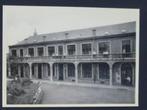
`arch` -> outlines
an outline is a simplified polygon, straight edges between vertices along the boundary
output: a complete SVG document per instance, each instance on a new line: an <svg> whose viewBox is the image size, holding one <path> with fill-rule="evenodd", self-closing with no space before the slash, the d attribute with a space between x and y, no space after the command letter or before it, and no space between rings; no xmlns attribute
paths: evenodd
<svg viewBox="0 0 147 110"><path fill-rule="evenodd" d="M67 80L71 78L71 81L74 76L75 78L75 68L74 63L66 62L57 62L53 64L53 76L54 80L58 80L62 81L63 80Z"/></svg>
<svg viewBox="0 0 147 110"><path fill-rule="evenodd" d="M123 63L121 66L121 84L124 85L128 86L132 86L133 82L133 72L132 63Z"/></svg>
<svg viewBox="0 0 147 110"><path fill-rule="evenodd" d="M34 78L41 79L48 79L50 75L50 68L48 63L32 63L31 69L32 73L32 77Z"/></svg>

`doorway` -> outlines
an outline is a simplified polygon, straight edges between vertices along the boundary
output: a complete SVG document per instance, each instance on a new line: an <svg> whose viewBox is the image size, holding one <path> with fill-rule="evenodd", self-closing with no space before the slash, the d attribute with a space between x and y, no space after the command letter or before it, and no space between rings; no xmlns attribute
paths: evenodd
<svg viewBox="0 0 147 110"><path fill-rule="evenodd" d="M121 84L124 85L128 86L132 86L132 68L131 64L127 63L126 63L122 65L121 70Z"/></svg>
<svg viewBox="0 0 147 110"><path fill-rule="evenodd" d="M63 76L63 64L58 64L59 66L59 80L63 80L64 79Z"/></svg>
<svg viewBox="0 0 147 110"><path fill-rule="evenodd" d="M42 65L40 64L38 64L38 79L42 79L42 67L41 69Z"/></svg>

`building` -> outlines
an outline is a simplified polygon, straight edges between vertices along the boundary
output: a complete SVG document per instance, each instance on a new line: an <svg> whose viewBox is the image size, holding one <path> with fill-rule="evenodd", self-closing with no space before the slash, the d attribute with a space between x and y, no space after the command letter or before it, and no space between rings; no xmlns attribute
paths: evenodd
<svg viewBox="0 0 147 110"><path fill-rule="evenodd" d="M70 31L53 33L47 34L37 34L37 32L34 32L34 35L27 38L20 42L15 45L9 46L10 55L9 70L9 76L13 76L13 75L17 74L21 77L28 77L31 79L39 79L53 81L61 81L77 83L88 83L103 84L113 86L111 85L134 86L135 84L135 56L136 48L135 50L136 40L136 22L128 22L126 23L118 24L106 26L75 30Z"/></svg>

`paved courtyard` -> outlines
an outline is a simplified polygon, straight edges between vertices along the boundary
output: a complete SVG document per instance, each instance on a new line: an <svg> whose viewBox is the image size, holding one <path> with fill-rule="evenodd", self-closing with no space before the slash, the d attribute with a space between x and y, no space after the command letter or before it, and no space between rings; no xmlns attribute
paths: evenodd
<svg viewBox="0 0 147 110"><path fill-rule="evenodd" d="M41 89L42 88L44 92L43 101L42 99L42 104L94 104L117 103L121 104L122 103L134 103L134 91L132 88L131 90L120 88L115 89L113 88L109 88L93 87L89 87L77 86L71 85L55 84L51 83L53 84L43 82L41 85Z"/></svg>

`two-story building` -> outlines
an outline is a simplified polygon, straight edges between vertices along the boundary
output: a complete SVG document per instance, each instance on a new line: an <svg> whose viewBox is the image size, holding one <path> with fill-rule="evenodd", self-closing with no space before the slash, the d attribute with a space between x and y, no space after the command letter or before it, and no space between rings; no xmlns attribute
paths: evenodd
<svg viewBox="0 0 147 110"><path fill-rule="evenodd" d="M17 74L21 77L28 77L31 79L39 79L53 81L64 81L76 83L90 83L112 85L116 85L135 86L135 65L136 59L135 55L136 49L135 51L136 39L136 22L129 22L127 23L117 24L92 28L75 30L70 31L53 33L45 34L37 34L37 32L34 32L34 35L29 37L18 43L14 45L9 46L10 55L9 64L9 76L13 76Z"/></svg>

